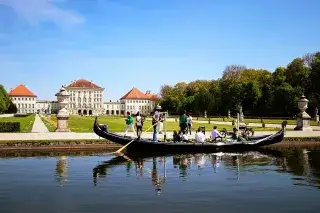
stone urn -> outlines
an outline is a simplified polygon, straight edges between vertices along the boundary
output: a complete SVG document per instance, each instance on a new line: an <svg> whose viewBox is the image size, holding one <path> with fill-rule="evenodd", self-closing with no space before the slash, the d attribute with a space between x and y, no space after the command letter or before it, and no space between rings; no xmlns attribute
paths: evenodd
<svg viewBox="0 0 320 213"><path fill-rule="evenodd" d="M67 106L69 102L69 98L70 94L66 91L64 87L63 86L57 94L56 94L58 105L59 103L60 110L58 111L57 118L57 129L54 131L59 132L70 132L68 125L69 113L67 109Z"/></svg>
<svg viewBox="0 0 320 213"><path fill-rule="evenodd" d="M294 130L311 131L312 131L312 127L311 129L310 124L311 117L306 111L306 110L308 107L308 102L309 102L304 95L302 95L299 100L298 103L298 107L300 111L300 112L297 116L297 125L294 129Z"/></svg>

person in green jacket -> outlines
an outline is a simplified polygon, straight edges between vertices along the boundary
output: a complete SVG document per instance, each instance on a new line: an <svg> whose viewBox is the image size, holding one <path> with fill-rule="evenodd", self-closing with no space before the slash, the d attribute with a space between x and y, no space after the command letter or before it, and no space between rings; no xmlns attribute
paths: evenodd
<svg viewBox="0 0 320 213"><path fill-rule="evenodd" d="M125 133L124 135L126 136L129 129L131 128L133 131L134 133L135 131L133 125L134 122L130 112L127 112L127 118L125 119L126 123Z"/></svg>
<svg viewBox="0 0 320 213"><path fill-rule="evenodd" d="M180 116L179 119L180 132L181 131L186 131L187 127L187 120L186 111L183 111Z"/></svg>

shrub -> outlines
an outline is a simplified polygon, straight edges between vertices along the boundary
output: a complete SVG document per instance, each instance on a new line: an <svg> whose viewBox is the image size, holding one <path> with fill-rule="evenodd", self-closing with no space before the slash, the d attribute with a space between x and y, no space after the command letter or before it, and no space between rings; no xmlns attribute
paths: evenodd
<svg viewBox="0 0 320 213"><path fill-rule="evenodd" d="M20 122L0 122L0 132L20 132Z"/></svg>
<svg viewBox="0 0 320 213"><path fill-rule="evenodd" d="M235 120L232 120L232 124L234 127L235 123Z"/></svg>

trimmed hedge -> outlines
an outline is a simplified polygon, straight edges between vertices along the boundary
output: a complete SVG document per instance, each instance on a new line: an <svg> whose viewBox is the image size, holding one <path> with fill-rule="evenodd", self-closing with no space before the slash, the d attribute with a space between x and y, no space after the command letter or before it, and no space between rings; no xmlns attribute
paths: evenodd
<svg viewBox="0 0 320 213"><path fill-rule="evenodd" d="M20 122L0 122L0 132L20 132Z"/></svg>

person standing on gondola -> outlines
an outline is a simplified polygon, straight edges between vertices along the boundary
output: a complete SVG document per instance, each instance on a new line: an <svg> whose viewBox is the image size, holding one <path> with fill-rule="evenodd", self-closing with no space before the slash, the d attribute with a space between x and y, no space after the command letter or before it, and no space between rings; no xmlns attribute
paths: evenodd
<svg viewBox="0 0 320 213"><path fill-rule="evenodd" d="M134 130L132 131L135 132L133 125L133 121L134 122L130 112L128 110L127 115L127 117L125 121L126 121L125 135L124 133L125 137L126 136L129 129L130 129Z"/></svg>
<svg viewBox="0 0 320 213"><path fill-rule="evenodd" d="M187 128L187 120L186 111L183 111L180 116L179 119L180 130L181 132L186 130Z"/></svg>
<svg viewBox="0 0 320 213"><path fill-rule="evenodd" d="M136 115L136 125L137 135L139 138L142 132L143 122L142 115L141 117L139 110Z"/></svg>
<svg viewBox="0 0 320 213"><path fill-rule="evenodd" d="M188 131L191 136L192 126L192 122L193 124L192 117L189 113L187 116L187 121Z"/></svg>
<svg viewBox="0 0 320 213"><path fill-rule="evenodd" d="M152 117L153 133L153 141L156 142L157 142L157 133L158 127L160 116L159 110L158 112L157 109L154 113L153 117Z"/></svg>

